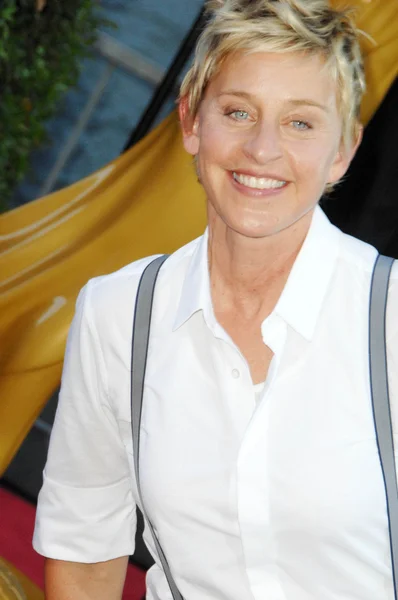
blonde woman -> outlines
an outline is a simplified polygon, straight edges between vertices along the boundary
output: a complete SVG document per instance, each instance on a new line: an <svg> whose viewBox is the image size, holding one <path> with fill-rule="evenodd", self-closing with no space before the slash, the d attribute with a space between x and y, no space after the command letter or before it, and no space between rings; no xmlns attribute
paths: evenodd
<svg viewBox="0 0 398 600"><path fill-rule="evenodd" d="M367 344L369 285L377 250L334 228L317 205L323 193L343 177L360 141L359 107L365 84L355 27L347 14L332 10L324 0L227 0L208 3L210 19L200 38L193 66L183 82L179 109L185 148L192 156L207 196L208 228L203 236L169 256L159 273L154 304L141 429L141 483L145 504L181 596L190 600L390 600L393 594L387 515L370 401ZM68 342L59 406L39 500L34 545L46 558L46 585L48 600L115 600L121 598L128 557L134 550L136 487L134 476L130 420L130 357L134 299L143 269L154 257L135 262L116 273L90 281L80 295ZM393 402L397 392L397 274L394 268L390 292L388 351L392 374L390 390ZM168 600L172 597L149 531L143 536L156 561L147 576L147 599Z"/></svg>

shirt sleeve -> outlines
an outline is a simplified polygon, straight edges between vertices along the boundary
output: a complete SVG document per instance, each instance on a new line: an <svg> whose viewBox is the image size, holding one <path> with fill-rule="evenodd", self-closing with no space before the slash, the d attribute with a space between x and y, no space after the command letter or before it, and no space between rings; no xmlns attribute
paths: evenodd
<svg viewBox="0 0 398 600"><path fill-rule="evenodd" d="M131 476L128 461L115 418L108 399L106 367L90 304L91 281L80 293L76 306L76 311L68 337L58 407L50 441L49 452L43 475L43 485L39 495L33 544L36 551L49 558L86 563L99 562L122 556L133 554L136 523L136 512L132 493Z"/></svg>

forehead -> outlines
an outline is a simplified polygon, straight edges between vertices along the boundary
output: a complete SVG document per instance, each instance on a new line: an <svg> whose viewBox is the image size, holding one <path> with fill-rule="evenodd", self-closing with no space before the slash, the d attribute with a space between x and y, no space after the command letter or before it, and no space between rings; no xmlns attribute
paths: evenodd
<svg viewBox="0 0 398 600"><path fill-rule="evenodd" d="M204 97L217 98L227 93L233 92L242 93L250 97L255 101L278 102L305 99L324 105L332 110L336 107L337 99L337 86L321 54L310 55L296 52L280 53L259 52L251 53L238 52L228 56L222 63L218 71L210 82Z"/></svg>

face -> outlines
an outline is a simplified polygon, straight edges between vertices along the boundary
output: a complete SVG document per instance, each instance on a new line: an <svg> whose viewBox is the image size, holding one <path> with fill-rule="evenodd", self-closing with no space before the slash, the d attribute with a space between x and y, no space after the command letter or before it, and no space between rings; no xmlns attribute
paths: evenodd
<svg viewBox="0 0 398 600"><path fill-rule="evenodd" d="M352 156L347 156L340 141L342 126L337 104L336 86L319 56L308 56L296 53L280 54L259 52L254 54L237 54L229 56L218 73L209 84L195 119L190 118L185 99L181 102L180 113L186 150L196 157L201 182L207 194L209 223L221 222L228 228L248 237L263 237L273 235L285 230L309 215L319 200L327 183L337 181L345 172Z"/></svg>

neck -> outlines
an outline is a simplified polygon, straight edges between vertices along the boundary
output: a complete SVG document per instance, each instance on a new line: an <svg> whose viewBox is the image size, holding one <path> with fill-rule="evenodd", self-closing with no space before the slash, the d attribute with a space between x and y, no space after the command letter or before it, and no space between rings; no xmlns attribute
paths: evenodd
<svg viewBox="0 0 398 600"><path fill-rule="evenodd" d="M249 238L231 229L217 216L209 215L209 241L208 246L209 268L213 302L216 312L237 311L250 320L258 315L262 320L271 313L281 294L295 260L307 234L311 222L313 210L288 228L273 235L261 238Z"/></svg>

